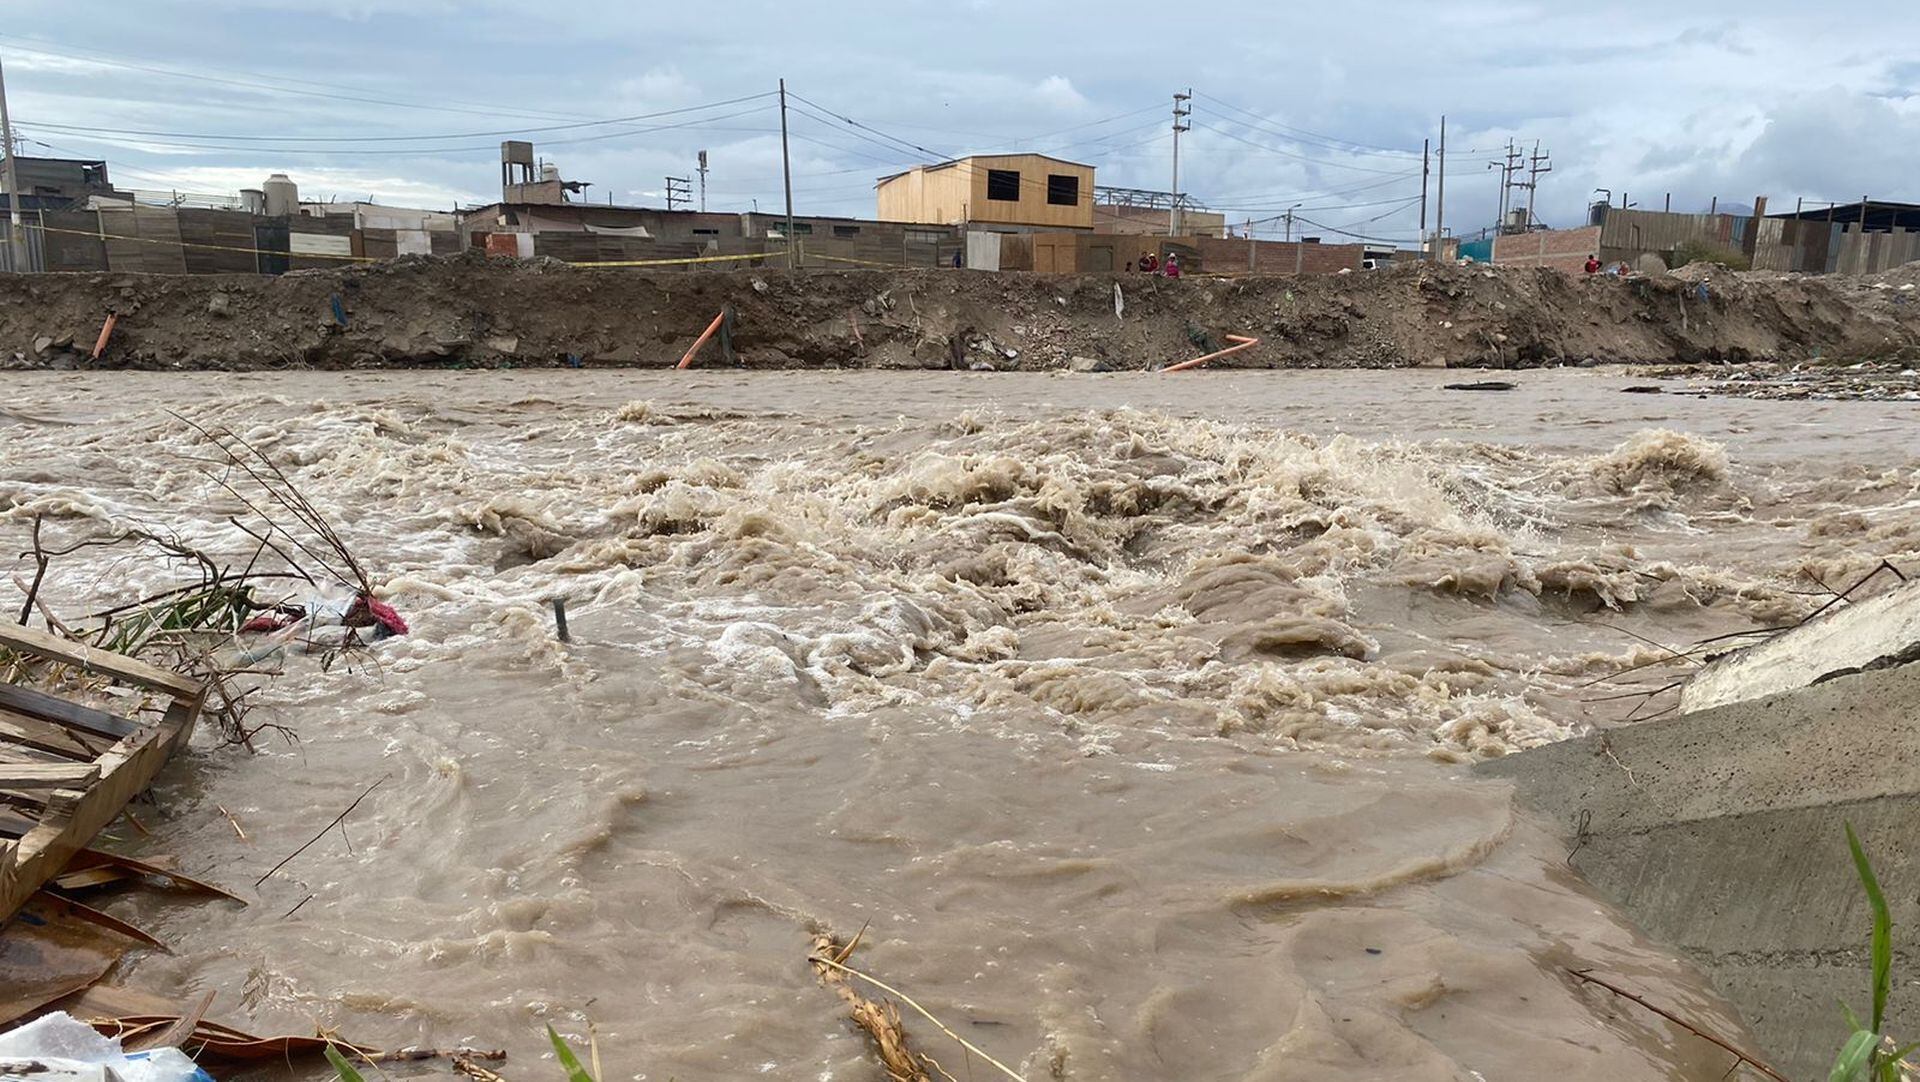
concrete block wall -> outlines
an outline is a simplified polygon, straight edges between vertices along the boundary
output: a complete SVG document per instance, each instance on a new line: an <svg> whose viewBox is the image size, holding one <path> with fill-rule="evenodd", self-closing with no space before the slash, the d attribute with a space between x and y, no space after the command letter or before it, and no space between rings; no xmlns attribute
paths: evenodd
<svg viewBox="0 0 1920 1082"><path fill-rule="evenodd" d="M1568 838L1571 865L1653 937L1679 948L1703 967L1739 1011L1777 1067L1793 1078L1821 1077L1849 1031L1838 1003L1863 1011L1870 1004L1869 906L1851 865L1844 832L1849 822L1861 837L1892 906L1896 978L1890 1013L1892 1033L1920 1030L1920 986L1912 970L1920 951L1920 753L1920 663L1838 677L1824 683L1550 745L1479 765L1478 772L1513 779L1521 802Z"/></svg>

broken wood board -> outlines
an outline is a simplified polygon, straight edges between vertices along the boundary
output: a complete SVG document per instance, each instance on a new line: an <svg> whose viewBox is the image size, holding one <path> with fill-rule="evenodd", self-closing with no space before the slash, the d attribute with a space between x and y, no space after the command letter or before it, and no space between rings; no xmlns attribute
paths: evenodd
<svg viewBox="0 0 1920 1082"><path fill-rule="evenodd" d="M0 791L10 793L8 817L27 820L16 841L0 842L0 922L14 915L39 889L67 869L68 863L150 783L169 759L189 739L206 695L203 684L150 664L23 627L0 624L0 646L27 660L63 665L165 695L170 701L158 722L140 723L20 685L0 684L0 708L43 725L36 729L16 720L11 728L33 734L31 740L10 739L10 733L0 733L0 743L66 756L44 726L53 726L115 741L92 758L65 763L0 763Z"/></svg>

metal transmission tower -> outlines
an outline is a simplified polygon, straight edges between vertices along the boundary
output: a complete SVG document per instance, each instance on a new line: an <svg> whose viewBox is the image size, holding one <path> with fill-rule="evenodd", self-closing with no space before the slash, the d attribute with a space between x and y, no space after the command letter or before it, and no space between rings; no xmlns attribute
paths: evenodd
<svg viewBox="0 0 1920 1082"><path fill-rule="evenodd" d="M682 205L692 204L692 185L691 178L669 176L665 178L667 209L671 211Z"/></svg>
<svg viewBox="0 0 1920 1082"><path fill-rule="evenodd" d="M1173 138L1171 204L1169 211L1168 236L1178 235L1181 203L1179 173L1179 152L1180 134L1190 130L1191 125L1183 122L1192 114L1190 104L1192 93L1190 88L1187 92L1173 94L1172 126Z"/></svg>
<svg viewBox="0 0 1920 1082"><path fill-rule="evenodd" d="M1525 183L1527 190L1527 226L1530 230L1536 220L1534 212L1536 195L1539 176L1552 171L1550 152L1542 153L1536 140L1533 152L1529 158L1528 179Z"/></svg>
<svg viewBox="0 0 1920 1082"><path fill-rule="evenodd" d="M704 213L705 209L706 184L708 169L708 151L703 149L698 152L698 160L697 171L699 178L699 210Z"/></svg>
<svg viewBox="0 0 1920 1082"><path fill-rule="evenodd" d="M1510 231L1509 218L1512 205L1512 192L1514 188L1524 186L1525 182L1515 180L1522 169L1522 163L1526 158L1510 138L1503 160L1488 162L1488 169L1499 169L1502 177L1499 198L1498 217L1495 233L1506 233Z"/></svg>

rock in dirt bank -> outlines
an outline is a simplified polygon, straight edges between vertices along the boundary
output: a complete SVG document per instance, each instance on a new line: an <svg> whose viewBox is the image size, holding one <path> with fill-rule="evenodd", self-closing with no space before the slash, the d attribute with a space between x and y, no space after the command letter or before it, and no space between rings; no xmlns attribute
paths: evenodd
<svg viewBox="0 0 1920 1082"><path fill-rule="evenodd" d="M1257 335L1262 343L1221 360L1222 367L1490 365L1885 357L1920 347L1920 306L1888 304L1853 280L1727 273L1641 279L1573 278L1545 269L1419 265L1355 274L1170 280L1123 274L1065 276L940 270L787 272L774 268L705 273L576 268L546 260L512 261L464 255L291 273L283 276L0 275L0 368L270 369L286 367L672 365L723 306L735 309L731 362L750 368L826 367L1120 370L1154 368L1224 347L1226 334ZM110 343L98 362L86 357L108 313L119 316ZM730 364L717 342L697 362L711 368Z"/></svg>

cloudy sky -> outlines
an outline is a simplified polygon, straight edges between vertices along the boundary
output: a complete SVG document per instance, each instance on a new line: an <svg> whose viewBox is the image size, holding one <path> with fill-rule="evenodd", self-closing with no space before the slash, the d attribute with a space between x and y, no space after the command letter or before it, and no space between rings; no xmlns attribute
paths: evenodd
<svg viewBox="0 0 1920 1082"><path fill-rule="evenodd" d="M871 217L874 177L920 161L977 151L1033 149L1095 164L1100 184L1166 189L1171 181L1170 95L1192 88L1193 130L1181 139L1182 187L1199 201L1278 236L1277 216L1296 206L1301 230L1412 242L1418 231L1421 147L1448 114L1447 228L1467 235L1494 222L1501 157L1510 138L1551 154L1552 172L1540 177L1536 213L1548 226L1578 225L1597 187L1646 207L1698 210L1770 196L1775 210L1806 200L1920 199L1920 52L1910 46L1908 4L1739 2L1573 4L1442 0L1301 5L1265 2L1073 5L1011 0L659 3L392 0L84 1L85 19L69 5L15 6L0 28L7 92L26 153L107 158L119 186L227 194L284 171L315 195L441 208L497 196L499 139L525 138L598 201L661 206L665 175L690 175L699 149L709 150L708 209L775 209L781 197L776 79L789 80L796 211Z"/></svg>

